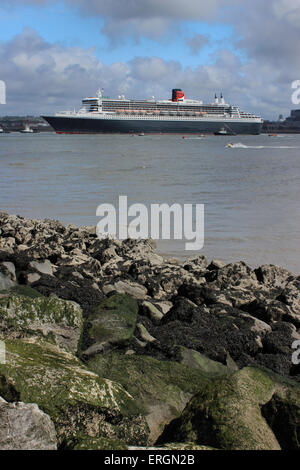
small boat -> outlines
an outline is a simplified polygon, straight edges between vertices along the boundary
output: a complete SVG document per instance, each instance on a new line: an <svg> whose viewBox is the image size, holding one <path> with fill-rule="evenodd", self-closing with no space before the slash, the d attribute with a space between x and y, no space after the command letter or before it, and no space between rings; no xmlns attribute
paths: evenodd
<svg viewBox="0 0 300 470"><path fill-rule="evenodd" d="M232 136L236 135L235 133L230 130L228 130L224 127L223 126L220 130L215 132L214 135L223 136Z"/></svg>
<svg viewBox="0 0 300 470"><path fill-rule="evenodd" d="M32 130L28 124L26 124L25 129L24 129L19 132L27 134L28 133L34 133L33 128Z"/></svg>
<svg viewBox="0 0 300 470"><path fill-rule="evenodd" d="M4 134L11 133L9 131L5 130L0 126L0 134Z"/></svg>

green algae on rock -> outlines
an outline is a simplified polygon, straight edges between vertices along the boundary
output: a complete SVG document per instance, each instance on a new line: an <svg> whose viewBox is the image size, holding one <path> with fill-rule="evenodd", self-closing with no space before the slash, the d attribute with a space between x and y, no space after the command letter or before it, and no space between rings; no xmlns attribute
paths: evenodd
<svg viewBox="0 0 300 470"><path fill-rule="evenodd" d="M201 387L206 387L210 380L200 371L185 366L175 362L161 361L148 356L126 355L120 355L115 353L104 355L98 355L88 361L88 367L99 375L115 381L123 385L144 412L150 429L150 434L148 443L153 444L162 432L165 425L175 418L178 417L188 402L192 397Z"/></svg>
<svg viewBox="0 0 300 470"><path fill-rule="evenodd" d="M229 374L229 369L224 365L216 361L210 359L196 351L180 346L178 348L178 359L180 363L188 367L199 369L202 373L210 377L223 376Z"/></svg>
<svg viewBox="0 0 300 470"><path fill-rule="evenodd" d="M270 406L275 404L274 397L284 396L293 412L290 416L286 405L286 423L290 419L290 428L281 432L290 443L294 440L293 449L299 448L299 442L295 440L295 435L299 436L300 386L285 380L280 382L274 374L250 366L226 377L214 379L206 387L202 387L189 403L180 417L167 426L158 443L174 442L194 442L199 444L227 450L280 450L283 442L276 428L276 415L270 411ZM298 425L296 419L293 423L291 422L298 413ZM264 416L269 416L268 423Z"/></svg>
<svg viewBox="0 0 300 470"><path fill-rule="evenodd" d="M110 380L104 379L87 369L76 357L54 345L37 343L33 339L27 340L5 340L6 350L6 364L0 364L0 395L8 401L22 401L26 403L36 403L43 411L49 415L55 424L59 445L69 448L77 436L104 437L121 440L136 445L145 445L149 431L146 423L132 397L121 385Z"/></svg>
<svg viewBox="0 0 300 470"><path fill-rule="evenodd" d="M54 296L48 297L41 296L32 289L27 288L13 290L2 293L0 297L0 334L3 338L18 336L40 336L73 353L77 352L79 340L81 335L83 322L82 311L79 305L74 302L60 299Z"/></svg>
<svg viewBox="0 0 300 470"><path fill-rule="evenodd" d="M115 294L104 300L100 305L96 306L86 320L82 346L81 348L85 356L90 356L108 349L113 345L122 346L126 345L132 338L136 326L138 311L138 305L136 300L125 294Z"/></svg>

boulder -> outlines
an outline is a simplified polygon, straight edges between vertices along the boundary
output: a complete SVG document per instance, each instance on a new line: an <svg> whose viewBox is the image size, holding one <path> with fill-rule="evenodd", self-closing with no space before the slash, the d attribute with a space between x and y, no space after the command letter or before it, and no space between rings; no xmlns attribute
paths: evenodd
<svg viewBox="0 0 300 470"><path fill-rule="evenodd" d="M40 262L36 261L31 261L29 264L29 268L39 273L49 275L53 275L53 267L50 261L49 260L45 260Z"/></svg>
<svg viewBox="0 0 300 470"><path fill-rule="evenodd" d="M293 274L287 270L279 266L273 265L263 265L258 268L254 271L259 282L263 283L269 287L281 288L285 287L289 280L293 278Z"/></svg>
<svg viewBox="0 0 300 470"><path fill-rule="evenodd" d="M217 286L221 289L226 289L231 287L248 288L256 288L259 284L256 276L249 266L248 266L243 262L239 262L226 265L226 266L215 271L211 271L209 275L209 281L215 281ZM212 277L212 273L214 274Z"/></svg>
<svg viewBox="0 0 300 470"><path fill-rule="evenodd" d="M148 444L153 444L162 432L165 425L180 414L188 402L201 386L205 386L208 382L207 375L202 373L201 370L193 369L175 362L163 361L159 361L148 356L130 355L120 355L116 353L111 353L107 355L99 355L89 360L87 365L90 369L99 374L100 377L105 377L115 381L123 385L143 411L146 417L150 432Z"/></svg>
<svg viewBox="0 0 300 470"><path fill-rule="evenodd" d="M175 442L192 442L226 450L276 450L289 448L300 449L299 441L300 391L299 385L294 385L287 381L285 382L276 376L255 368L248 367L229 376L222 378L213 379L210 384L205 386L199 383L199 391L192 399L179 418L175 420L166 427L158 443ZM279 409L282 414L277 414Z"/></svg>
<svg viewBox="0 0 300 470"><path fill-rule="evenodd" d="M45 297L40 295L35 291L28 288L24 288L17 291L11 290L0 296L0 334L3 338L14 337L20 337L39 336L53 342L71 352L77 352L79 340L81 335L83 322L81 307L74 302L64 300L54 297Z"/></svg>
<svg viewBox="0 0 300 470"><path fill-rule="evenodd" d="M103 287L103 291L106 295L107 294L111 292L115 292L121 294L127 294L136 299L143 300L147 297L147 289L143 286L141 285L128 280L120 280L111 285L107 285Z"/></svg>
<svg viewBox="0 0 300 470"><path fill-rule="evenodd" d="M10 262L5 262L5 261L0 263L0 291L1 291L12 288L12 287L16 286L17 282L16 281L16 272L14 264Z"/></svg>
<svg viewBox="0 0 300 470"><path fill-rule="evenodd" d="M40 410L36 404L27 404L20 402L12 403L8 403L0 397L0 450L57 450L57 443L55 427L49 416Z"/></svg>
<svg viewBox="0 0 300 470"><path fill-rule="evenodd" d="M147 353L160 358L174 358L173 350L175 346L182 346L186 348L194 350L215 361L225 364L228 352L238 365L245 365L240 362L243 353L251 357L255 357L262 349L262 344L257 342L257 332L251 330L255 324L255 320L250 318L243 317L244 312L226 305L220 304L214 304L209 307L198 306L184 298L177 298L172 309L164 316L159 325L147 325L148 331L157 341Z"/></svg>
<svg viewBox="0 0 300 470"><path fill-rule="evenodd" d="M129 343L133 336L137 321L138 307L137 301L125 294L114 294L96 307L93 310L88 316L85 324L82 344L81 348L84 356L89 356L106 351L116 346L123 347Z"/></svg>
<svg viewBox="0 0 300 470"><path fill-rule="evenodd" d="M54 345L48 343L38 344L32 339L28 340L5 340L6 352L6 364L0 364L0 394L6 401L21 401L25 403L36 403L40 409L49 415L54 423L60 448L71 449L76 441L84 436L94 438L102 437L120 440L133 445L145 445L149 431L147 425L131 395L120 384L99 376L86 368L76 357Z"/></svg>
<svg viewBox="0 0 300 470"><path fill-rule="evenodd" d="M178 349L178 362L183 365L200 370L203 374L210 377L223 376L229 373L227 366L220 363L212 360L194 350L188 349L180 346Z"/></svg>
<svg viewBox="0 0 300 470"><path fill-rule="evenodd" d="M10 289L16 285L16 282L12 280L10 275L6 275L1 272L0 273L0 292L4 290Z"/></svg>
<svg viewBox="0 0 300 470"><path fill-rule="evenodd" d="M146 301L145 300L142 304L142 312L149 316L153 323L159 323L162 318L163 318L163 314L155 305L150 302Z"/></svg>

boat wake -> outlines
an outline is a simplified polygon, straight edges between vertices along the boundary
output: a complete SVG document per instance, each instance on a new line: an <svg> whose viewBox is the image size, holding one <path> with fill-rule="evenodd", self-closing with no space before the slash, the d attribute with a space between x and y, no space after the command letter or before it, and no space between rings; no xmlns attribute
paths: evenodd
<svg viewBox="0 0 300 470"><path fill-rule="evenodd" d="M264 148L273 149L295 149L300 148L299 146L268 146L264 145L256 146L246 145L242 143L228 143L226 147L229 148L233 148L252 149L266 149Z"/></svg>

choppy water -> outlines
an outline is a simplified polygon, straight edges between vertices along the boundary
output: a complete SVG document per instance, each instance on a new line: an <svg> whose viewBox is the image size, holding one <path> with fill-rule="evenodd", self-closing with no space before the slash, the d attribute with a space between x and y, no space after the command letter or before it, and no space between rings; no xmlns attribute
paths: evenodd
<svg viewBox="0 0 300 470"><path fill-rule="evenodd" d="M129 204L137 202L149 205L153 203L183 203L205 204L205 248L201 251L210 258L217 257L229 262L243 260L254 266L265 263L279 264L295 272L300 273L300 135L269 137L265 135L257 136L220 137L212 136L204 138L173 136L82 135L73 136L50 134L25 135L12 133L0 136L0 210L35 218L52 218L79 225L96 224L99 220L95 215L97 206L103 202L117 205L119 195L127 195ZM184 241L159 242L159 249L162 253L182 258L192 256L192 252L184 252ZM235 144L233 148L225 148L229 141Z"/></svg>

